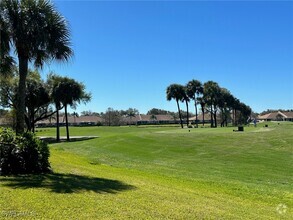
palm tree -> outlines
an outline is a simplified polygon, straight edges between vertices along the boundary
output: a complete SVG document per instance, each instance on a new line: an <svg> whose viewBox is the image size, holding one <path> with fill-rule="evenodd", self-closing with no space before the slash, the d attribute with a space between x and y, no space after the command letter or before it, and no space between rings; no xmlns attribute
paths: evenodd
<svg viewBox="0 0 293 220"><path fill-rule="evenodd" d="M203 94L203 90L202 83L200 81L196 80L192 79L194 80L189 81L186 86L187 88L187 94L189 98L194 100L195 111L196 117L196 127L198 127L198 120L197 103L198 105L197 99L201 93L202 94Z"/></svg>
<svg viewBox="0 0 293 220"><path fill-rule="evenodd" d="M59 118L59 112L63 107L61 104L59 89L59 86L62 79L61 77L53 74L52 74L48 76L48 83L51 88L51 96L52 100L55 105L56 113L56 141L59 142L60 140L60 135Z"/></svg>
<svg viewBox="0 0 293 220"><path fill-rule="evenodd" d="M199 103L201 107L203 118L203 122L202 122L204 127L205 123L205 107L206 103L203 97L199 97L198 100Z"/></svg>
<svg viewBox="0 0 293 220"><path fill-rule="evenodd" d="M70 47L70 36L67 22L55 8L49 0L40 0L36 1L28 0L1 0L0 5L0 19L5 24L7 33L11 47L9 50L14 48L18 58L19 77L17 109L17 119L16 132L19 133L24 133L25 97L25 88L28 69L28 64L32 63L37 67L41 67L47 60L54 60L66 61L71 57L73 53Z"/></svg>
<svg viewBox="0 0 293 220"><path fill-rule="evenodd" d="M189 96L187 94L187 87L184 87L184 91L183 96L181 101L184 102L185 102L186 106L187 116L186 124L187 122L187 128L189 125L189 106L188 104L190 100Z"/></svg>
<svg viewBox="0 0 293 220"><path fill-rule="evenodd" d="M76 117L79 117L79 114L77 112L73 112L74 122L75 125L76 123Z"/></svg>
<svg viewBox="0 0 293 220"><path fill-rule="evenodd" d="M3 18L2 17L0 13L0 74L4 76L11 73L15 63L13 58L9 55L10 46L9 37L7 30L7 26L4 22ZM1 7L0 9L1 11Z"/></svg>
<svg viewBox="0 0 293 220"><path fill-rule="evenodd" d="M175 98L177 105L180 121L181 127L182 129L183 127L182 117L179 105L179 101L181 101L185 93L184 88L184 86L177 84L171 84L171 85L167 87L166 92L167 96L167 100L170 101Z"/></svg>
<svg viewBox="0 0 293 220"><path fill-rule="evenodd" d="M217 114L219 98L220 90L219 84L213 81L209 81L205 83L204 84L204 98L208 107L210 108L211 120L211 127L217 127L217 117L216 119Z"/></svg>
<svg viewBox="0 0 293 220"><path fill-rule="evenodd" d="M68 116L67 111L68 105L74 108L75 108L76 104L81 102L82 101L85 103L91 100L90 94L85 93L85 87L83 84L76 81L67 77L62 77L61 80L56 88L56 94L58 97L57 102L62 103L62 106L64 106L65 113L66 125L67 141L71 140L70 139L69 137Z"/></svg>

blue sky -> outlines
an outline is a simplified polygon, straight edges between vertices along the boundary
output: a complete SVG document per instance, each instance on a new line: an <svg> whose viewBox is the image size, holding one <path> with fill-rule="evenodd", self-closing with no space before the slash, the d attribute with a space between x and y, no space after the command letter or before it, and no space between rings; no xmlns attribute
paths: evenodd
<svg viewBox="0 0 293 220"><path fill-rule="evenodd" d="M293 109L293 2L253 1L101 1L54 1L56 7L66 18L70 24L72 35L72 44L75 55L69 63L63 64L52 63L46 66L43 71L44 76L51 71L74 78L84 83L93 97L91 102L86 105L80 105L76 111L89 110L99 112L104 111L109 107L119 109L137 108L141 113L145 113L152 107L176 111L176 105L174 101L166 101L166 87L172 83L186 84L190 79L197 79L203 82L210 80L217 81L221 86L230 90L232 94L251 107L254 111L259 112L268 109Z"/></svg>

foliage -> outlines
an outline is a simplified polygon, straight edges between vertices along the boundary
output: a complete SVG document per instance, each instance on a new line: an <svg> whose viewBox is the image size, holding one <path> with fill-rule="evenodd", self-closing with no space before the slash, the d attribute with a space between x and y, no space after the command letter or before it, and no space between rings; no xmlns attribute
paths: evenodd
<svg viewBox="0 0 293 220"><path fill-rule="evenodd" d="M11 129L5 129L0 132L0 175L15 174L41 173L50 171L49 156L49 149L47 144L39 139L32 133L24 133L19 136L15 135Z"/></svg>
<svg viewBox="0 0 293 220"><path fill-rule="evenodd" d="M204 120L205 112L209 112L210 114L211 127L217 127L219 120L222 127L228 125L228 121L232 121L234 125L243 124L247 124L251 117L252 111L250 107L241 102L230 93L230 91L225 88L220 87L218 83L213 81L208 81L203 84L197 80L191 80L184 86L177 84L172 84L167 87L167 100L175 99L177 103L178 112L181 119L182 117L182 110L180 110L178 101L186 102L186 118L187 126L189 121L188 117L189 115L189 108L188 104L190 100L194 100L196 120L196 127L198 127L197 105L200 104L203 117L203 126L204 124Z"/></svg>
<svg viewBox="0 0 293 220"><path fill-rule="evenodd" d="M53 59L61 61L66 61L71 57L73 53L70 47L70 34L67 22L61 14L56 10L51 2L47 0L31 1L33 0L23 0L19 1L15 0L1 0L0 5L0 20L1 24L5 29L5 31L1 31L1 36L4 35L0 43L4 45L4 55L8 55L13 49L17 55L19 67L19 76L17 105L16 118L16 133L24 133L25 116L25 95L26 79L28 71L29 62L40 68L46 61L50 61Z"/></svg>
<svg viewBox="0 0 293 220"><path fill-rule="evenodd" d="M163 115L174 114L174 112L169 111L161 109L154 108L150 109L147 113L147 115Z"/></svg>
<svg viewBox="0 0 293 220"><path fill-rule="evenodd" d="M197 111L198 97L199 99L201 94L202 96L203 92L203 88L202 83L198 80L194 80L194 79L190 81L189 81L186 86L186 95L191 99L194 101L195 110L196 120L196 127L198 127L198 113Z"/></svg>
<svg viewBox="0 0 293 220"><path fill-rule="evenodd" d="M168 101L171 101L173 98L176 102L178 111L180 120L181 128L183 128L183 125L181 111L179 105L179 101L185 100L186 95L184 86L183 86L179 84L172 84L168 86L166 90L166 97Z"/></svg>
<svg viewBox="0 0 293 220"><path fill-rule="evenodd" d="M36 70L29 70L27 78L25 94L25 104L26 108L25 115L25 120L28 131L34 131L35 123L41 120L45 119L49 117L55 113L50 106L51 100L51 95L49 89L48 84L44 82L41 78L40 73ZM17 69L13 69L15 70L8 76L0 76L0 105L12 109L17 110L17 101L18 93L17 89L18 85L17 84L19 76Z"/></svg>
<svg viewBox="0 0 293 220"><path fill-rule="evenodd" d="M85 103L89 102L91 98L91 94L85 92L85 85L82 83L75 80L71 78L58 76L53 74L49 76L49 80L48 80L52 86L52 98L55 104L57 112L57 117L59 121L58 111L62 108L64 107L65 111L66 124L67 132L67 140L69 141L70 137L69 136L68 119L67 110L68 105L74 108L81 102ZM57 140L60 140L59 139L58 130L57 133ZM58 122L58 120L57 123L57 131L59 128Z"/></svg>
<svg viewBox="0 0 293 220"><path fill-rule="evenodd" d="M110 126L118 126L122 124L122 118L121 111L115 110L114 109L109 107L104 114L101 115L103 116L101 116L105 122L105 125Z"/></svg>

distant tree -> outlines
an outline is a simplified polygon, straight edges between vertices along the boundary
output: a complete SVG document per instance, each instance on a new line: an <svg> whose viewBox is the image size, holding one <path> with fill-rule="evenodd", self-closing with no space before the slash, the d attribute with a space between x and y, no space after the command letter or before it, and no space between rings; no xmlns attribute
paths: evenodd
<svg viewBox="0 0 293 220"><path fill-rule="evenodd" d="M1 0L0 5L0 16L1 26L5 28L5 34L3 34L4 30L1 30L1 44L5 40L4 45L9 48L5 49L9 51L13 49L17 55L19 67L19 74L18 93L16 117L17 121L16 128L17 133L24 133L25 113L25 99L26 81L29 62L31 62L38 67L42 66L45 61L54 59L59 60L67 60L71 57L72 53L70 46L68 25L64 18L57 12L51 2L47 0L41 0L37 1L27 0L18 1L14 0ZM2 35L7 36L4 40Z"/></svg>
<svg viewBox="0 0 293 220"><path fill-rule="evenodd" d="M133 108L130 108L125 111L121 111L123 116L124 114L128 119L129 117L130 123L131 125L132 119L133 118L140 113L139 112L137 109Z"/></svg>
<svg viewBox="0 0 293 220"><path fill-rule="evenodd" d="M65 106L62 106L60 94L59 90L60 90L59 86L60 86L62 79L62 77L52 73L48 75L48 83L51 89L51 97L53 102L55 106L56 112L56 141L58 142L60 141L60 137L59 116L59 111Z"/></svg>
<svg viewBox="0 0 293 220"><path fill-rule="evenodd" d="M113 110L115 109L109 107L106 111L106 112L102 114L102 117L105 122L106 125L111 126L117 126L121 125L122 117L120 111L116 110Z"/></svg>
<svg viewBox="0 0 293 220"><path fill-rule="evenodd" d="M170 84L172 85L168 86L166 92L167 96L167 100L170 101L174 98L177 104L178 111L180 120L181 128L183 128L182 116L181 113L179 103L183 98L185 93L184 86L177 84Z"/></svg>
<svg viewBox="0 0 293 220"><path fill-rule="evenodd" d="M203 117L203 121L202 122L204 127L205 123L205 110L206 102L203 97L199 97L197 98L199 103L201 107Z"/></svg>
<svg viewBox="0 0 293 220"><path fill-rule="evenodd" d="M73 114L72 114L74 118L74 123L76 123L76 117L79 117L79 114L77 112L73 112Z"/></svg>
<svg viewBox="0 0 293 220"><path fill-rule="evenodd" d="M197 109L198 99L199 95L203 94L203 87L201 82L193 79L194 80L189 81L186 86L187 90L187 94L190 99L194 100L195 111L196 117L196 127L198 127L198 114Z"/></svg>
<svg viewBox="0 0 293 220"><path fill-rule="evenodd" d="M158 118L154 115L151 115L150 118L152 121L156 121L157 119Z"/></svg>
<svg viewBox="0 0 293 220"><path fill-rule="evenodd" d="M189 125L189 107L188 102L189 104L190 99L187 93L187 87L184 87L184 92L183 92L181 101L184 102L185 102L186 106L186 122L188 128Z"/></svg>
<svg viewBox="0 0 293 220"><path fill-rule="evenodd" d="M221 114L221 127L227 126L228 122L228 120L231 116L230 115L230 111L231 111L230 107L233 102L234 98L231 94L230 91L224 88L220 88L220 92L218 96L218 106L220 110Z"/></svg>
<svg viewBox="0 0 293 220"><path fill-rule="evenodd" d="M153 108L147 112L147 115L163 115L174 114L174 112L169 111L161 109Z"/></svg>
<svg viewBox="0 0 293 220"><path fill-rule="evenodd" d="M249 122L250 116L252 111L250 107L245 104L241 102L238 109L239 109L239 113L238 124L247 124Z"/></svg>
<svg viewBox="0 0 293 220"><path fill-rule="evenodd" d="M232 114L233 120L233 124L234 126L238 124L237 119L237 112L240 108L240 100L234 97L234 98L231 102Z"/></svg>
<svg viewBox="0 0 293 220"><path fill-rule="evenodd" d="M57 106L58 104L57 109L61 107L61 103L64 108L65 112L66 126L67 141L70 141L69 132L67 109L70 105L73 109L78 103L83 102L85 103L91 100L91 95L85 92L85 87L82 83L78 82L73 79L66 77L61 77L59 80L54 92L55 92L54 96L57 100Z"/></svg>
<svg viewBox="0 0 293 220"><path fill-rule="evenodd" d="M211 127L217 127L217 114L219 99L220 89L219 84L213 81L209 81L205 83L204 84L204 94L203 94L205 102L208 107L208 111L210 112L211 116Z"/></svg>

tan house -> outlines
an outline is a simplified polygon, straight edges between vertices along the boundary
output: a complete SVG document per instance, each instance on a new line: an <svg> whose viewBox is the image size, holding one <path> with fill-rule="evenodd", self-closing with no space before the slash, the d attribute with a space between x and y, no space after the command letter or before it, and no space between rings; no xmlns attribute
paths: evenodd
<svg viewBox="0 0 293 220"><path fill-rule="evenodd" d="M94 126L102 123L103 121L103 119L97 116L78 116L80 117L73 116L69 116L68 119L68 124L71 126ZM57 120L56 122L56 118L50 118L52 119L48 119L40 121L36 123L36 127L52 127L56 126ZM65 124L65 116L63 117L59 117L59 124L60 126L64 126Z"/></svg>
<svg viewBox="0 0 293 220"><path fill-rule="evenodd" d="M293 121L293 113L292 111L288 112L284 112L278 111L279 112L274 112L263 115L258 116L258 120L263 121Z"/></svg>

